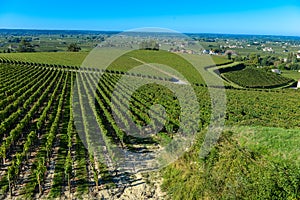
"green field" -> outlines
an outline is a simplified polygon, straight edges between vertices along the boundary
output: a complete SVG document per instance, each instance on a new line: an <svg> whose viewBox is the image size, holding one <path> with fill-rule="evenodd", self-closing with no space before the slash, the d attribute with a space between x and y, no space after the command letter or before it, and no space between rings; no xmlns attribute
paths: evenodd
<svg viewBox="0 0 300 200"><path fill-rule="evenodd" d="M298 152L300 136L299 121L299 113L294 105L298 105L299 91L287 90L265 90L260 91L246 90L227 90L227 105L226 124L222 135L214 149L205 159L199 160L199 150L203 142L206 131L204 130L199 136L198 142L193 150L189 152L178 161L162 170L164 177L164 182L163 187L173 199L255 199L299 199L298 187L300 183L299 178L300 157Z"/></svg>
<svg viewBox="0 0 300 200"><path fill-rule="evenodd" d="M270 72L269 72L251 67L246 67L245 69L226 72L221 74L225 79L238 85L247 88L274 88L279 87L286 86L294 82L292 79Z"/></svg>
<svg viewBox="0 0 300 200"><path fill-rule="evenodd" d="M282 72L282 76L292 79L294 79L296 81L300 80L300 72L296 71L288 70L283 70Z"/></svg>
<svg viewBox="0 0 300 200"><path fill-rule="evenodd" d="M10 60L22 61L26 62L41 63L50 64L71 65L80 66L84 60L88 56L89 52L35 52L31 53L0 53L0 58L4 58ZM212 60L212 62L218 65L225 64L229 62L231 62L224 57L222 56L211 56ZM135 66L136 64L133 60L131 64L129 59L125 59L121 61L127 61L123 63L122 64L119 60L119 65L124 65L125 69L128 64L131 65ZM164 55L162 54L160 59L164 60ZM148 60L154 58L152 55ZM101 68L104 66L95 66ZM160 61L162 60L158 60L156 61ZM126 57L125 54L124 57Z"/></svg>
<svg viewBox="0 0 300 200"><path fill-rule="evenodd" d="M180 121L182 112L178 96L166 86L176 87L176 91L180 91L185 103L189 102L194 92L200 109L196 116L188 118L188 123L196 124L197 138L192 148L187 151L175 162L161 169L159 176L163 178L161 187L169 199L300 199L300 158L298 154L300 137L299 122L299 91L286 89L277 90L267 89L224 89L217 87L213 90L216 94L225 92L226 98L222 103L226 108L224 129L216 144L207 156L200 159L199 152L211 120L211 106L222 99L212 99L210 88L201 84L181 85L157 78L175 76L191 83L205 83L219 87L223 84L222 79L204 67L229 63L226 58L194 55L181 55L163 51L153 51L137 50L126 53L109 64L108 71L86 70L71 70L67 68L43 67L37 63L43 63L67 65L80 65L88 53L58 53L2 54L8 59L34 63L28 64L8 63L0 65L0 160L1 169L0 186L0 199L23 198L27 199L44 198L79 198L99 199L108 194L118 194L124 186L122 182L134 183L140 180L146 182L157 181L137 177L135 173L123 173L117 170L120 163L112 165L96 155L104 155L102 149L105 145L105 154L114 159L116 147L129 152L134 152L146 157L148 152L154 152L158 149L166 147L175 138L191 132L194 127L188 127L180 132ZM237 84L247 87L267 87L287 83L289 79L257 69L247 67L243 70L226 72L224 76ZM160 131L140 138L127 134L130 129L130 119L139 127L153 123L149 109L158 104L164 106L166 113L166 122ZM138 69L131 74L131 69L144 64L148 69ZM189 113L195 112L192 104L188 104L187 108ZM98 126L102 131L100 143L99 135L95 134ZM129 97L129 112L123 100ZM96 124L90 123L91 116L95 116ZM143 86L130 93L142 81ZM83 131L85 137L82 141L80 135ZM201 118L199 124L195 122L197 117ZM158 115L154 120L163 121ZM149 77L138 76L137 74L149 75ZM125 82L118 83L125 76ZM96 152L91 154L86 148ZM145 65L151 62L154 66Z"/></svg>
<svg viewBox="0 0 300 200"><path fill-rule="evenodd" d="M300 157L299 152L295 151L295 147L299 147L300 137L300 128L293 129L277 128L264 126L258 127L253 126L245 127L241 126L239 127L232 127L231 130L237 133L234 137L240 142L241 146L250 148L254 151L260 151L265 153L265 155L271 157L272 159L283 160L287 160L290 162L297 161L295 162L300 163Z"/></svg>
<svg viewBox="0 0 300 200"><path fill-rule="evenodd" d="M176 76L180 75L186 79L191 83L204 83L204 81L199 73L193 65L192 65L179 55L165 51L155 51L135 50L123 55L113 62L108 68L109 69L120 71L128 71L134 67L140 65L144 64L136 60L139 60L145 63L156 63L164 65L170 67L170 69L158 67L170 74L174 74ZM157 76L164 73L157 70ZM146 70L145 72L146 76L148 73ZM156 71L152 69L151 71Z"/></svg>
<svg viewBox="0 0 300 200"><path fill-rule="evenodd" d="M228 64L233 62L232 60L228 60L227 57L223 56L219 56L213 55L211 57L213 61L216 65L221 65Z"/></svg>
<svg viewBox="0 0 300 200"><path fill-rule="evenodd" d="M7 54L9 53L1 54L0 52L0 58L4 58L4 59L20 61L37 63L50 64L56 64L68 66L80 66L83 61L88 54L88 52L37 52L33 53L13 53Z"/></svg>

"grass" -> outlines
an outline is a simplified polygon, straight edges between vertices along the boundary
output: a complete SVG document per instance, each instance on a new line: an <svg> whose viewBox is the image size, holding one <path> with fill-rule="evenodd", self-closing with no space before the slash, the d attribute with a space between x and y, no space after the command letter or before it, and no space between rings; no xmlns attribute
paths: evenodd
<svg viewBox="0 0 300 200"><path fill-rule="evenodd" d="M172 199L203 199L207 198L238 199L245 197L256 199L260 197L264 199L277 198L289 198L299 199L298 191L294 191L294 184L299 185L299 171L296 164L291 162L299 162L298 150L300 141L299 130L295 128L298 124L299 115L297 111L299 94L289 90L276 91L228 90L227 94L229 119L235 125L245 122L251 124L257 121L260 125L271 126L268 121L282 128L260 127L234 127L222 135L218 143L206 160L199 160L199 151L202 139L200 138L193 149L172 165L168 166L163 173L164 179L163 188L170 194ZM111 69L128 70L142 64L138 61L131 58L133 57L148 63L160 63L158 67L175 75L175 69L193 81L198 77L192 73L205 72L204 67L213 62L209 56L188 55L182 56L162 51L133 51L122 56L110 65ZM75 161L77 182L76 193L78 198L88 193L89 189L88 175L86 165L86 151L82 145L77 145ZM197 91L202 98L203 110L208 112L210 100L204 88L199 87ZM166 144L171 140L168 135L163 133L157 136L162 144ZM59 184L52 191L54 198L59 196L61 187ZM59 183L62 177L58 177L62 173L58 173L53 182ZM289 130L283 128L286 124L294 128ZM59 150L59 159L63 154L62 149ZM153 99L158 96L143 95ZM205 112L200 118L205 120ZM67 138L62 138L62 146ZM170 70L163 65L171 66ZM161 95L165 98L169 95ZM77 135L77 143L80 141ZM62 172L62 168L56 168ZM174 103L169 107L173 108ZM234 116L236 120L230 118Z"/></svg>
<svg viewBox="0 0 300 200"><path fill-rule="evenodd" d="M299 171L299 158L296 162L292 161L293 157L286 158L281 156L282 152L291 155L297 156L297 150L299 147L299 130L283 131L285 130L280 128L256 127L234 127L224 132L223 132L216 145L205 159L199 159L199 151L203 138L203 134L200 138L193 149L177 161L171 165L162 170L164 181L162 186L163 190L167 192L172 199L299 199L300 195L298 190L300 174Z"/></svg>
<svg viewBox="0 0 300 200"><path fill-rule="evenodd" d="M23 53L12 53L0 54L0 58L21 61L37 63L54 64L58 64L68 66L78 66L93 67L105 69L106 68L120 71L125 71L132 70L133 73L143 74L147 76L154 76L164 78L172 78L173 75L183 80L187 80L193 83L204 83L203 76L209 76L203 70L204 66L217 65L223 65L232 62L223 56L205 56L185 55L170 53L166 51L148 51L134 50L124 54L122 50L119 51L115 49L110 50L106 49L96 49L91 52L45 52ZM159 71L144 65L136 60L131 58L136 58L146 63L156 63L155 66L171 75L164 74Z"/></svg>
<svg viewBox="0 0 300 200"><path fill-rule="evenodd" d="M215 64L217 65L221 65L228 64L233 62L232 60L228 60L226 56L222 56L212 55L211 57Z"/></svg>
<svg viewBox="0 0 300 200"><path fill-rule="evenodd" d="M233 127L232 130L237 133L235 136L243 147L247 147L255 151L265 152L269 156L278 159L286 159L291 161L295 161L300 164L300 157L299 152L295 150L300 148L300 129L289 129L269 127L249 126L241 126L239 127Z"/></svg>
<svg viewBox="0 0 300 200"><path fill-rule="evenodd" d="M178 74L182 75L186 79L191 83L204 83L204 81L199 73L195 67L185 59L179 55L165 51L159 51L139 50L135 50L125 54L118 58L112 63L109 65L108 69L120 71L127 71L131 70L135 67L139 66L144 64L136 60L139 60L145 63L157 63L156 67L158 67L164 71L175 76L179 76ZM157 71L156 74L157 76L161 76L163 72ZM145 75L149 75L147 70L143 72ZM151 69L153 73L156 70ZM202 59L199 56L198 59ZM166 67L162 67L163 64Z"/></svg>
<svg viewBox="0 0 300 200"><path fill-rule="evenodd" d="M300 163L298 149L299 149L300 131L297 121L299 114L295 106L300 104L297 101L298 93L293 90L227 90L227 111L226 124L234 126L225 129L220 138L216 146L212 150L206 159L199 159L200 148L205 134L205 130L199 134L199 138L192 149L178 160L161 171L164 181L162 188L167 192L171 199L289 199L299 199L299 192L298 190L300 177L299 170Z"/></svg>

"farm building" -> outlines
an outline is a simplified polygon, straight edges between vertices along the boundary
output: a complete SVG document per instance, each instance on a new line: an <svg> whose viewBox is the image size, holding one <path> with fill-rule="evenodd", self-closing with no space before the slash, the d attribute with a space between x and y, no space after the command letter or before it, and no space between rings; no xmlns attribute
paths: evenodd
<svg viewBox="0 0 300 200"><path fill-rule="evenodd" d="M209 54L211 52L208 50L203 50L203 52L201 53L205 54Z"/></svg>
<svg viewBox="0 0 300 200"><path fill-rule="evenodd" d="M271 69L272 72L277 74L281 74L281 71L278 69Z"/></svg>

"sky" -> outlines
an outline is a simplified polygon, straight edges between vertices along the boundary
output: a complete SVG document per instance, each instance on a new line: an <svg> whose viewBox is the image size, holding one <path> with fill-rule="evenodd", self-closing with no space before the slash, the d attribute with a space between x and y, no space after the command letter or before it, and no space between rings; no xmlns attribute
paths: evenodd
<svg viewBox="0 0 300 200"><path fill-rule="evenodd" d="M79 1L53 0L49 1L33 0L0 0L0 28L30 29L87 30L100 30L123 31L131 29L147 27L155 27L166 28L185 33L214 33L249 34L278 35L287 35L300 36L300 0L253 0L249 1L235 0L184 0L180 1L176 0L169 1L159 0L132 0L114 1L105 0L91 1L87 0L83 1Z"/></svg>

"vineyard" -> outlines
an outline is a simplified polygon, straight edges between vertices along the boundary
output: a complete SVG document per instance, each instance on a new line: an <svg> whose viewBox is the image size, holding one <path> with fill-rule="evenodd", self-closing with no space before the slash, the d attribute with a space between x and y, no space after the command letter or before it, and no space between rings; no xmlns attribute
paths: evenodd
<svg viewBox="0 0 300 200"><path fill-rule="evenodd" d="M0 131L1 141L0 146L1 168L0 184L2 197L19 197L32 198L43 197L51 198L88 195L97 195L98 188L117 188L124 182L122 173L116 176L117 167L107 166L94 155L85 150L98 138L93 138L92 130L88 121L88 114L96 116L98 126L103 130L106 143L112 143L121 148L127 148L133 151L138 151L141 145L150 149L158 144L164 144L178 128L179 124L179 116L178 101L170 90L162 88L156 84L150 83L131 96L130 108L134 122L140 126L150 124L150 118L147 111L153 104L163 105L166 109L168 120L160 135L148 138L148 145L144 144L145 140L136 140L133 136L129 137L116 124L112 113L116 113L117 119L123 126L128 128L128 120L132 116L124 116L119 110L125 109L121 99L128 95L131 85L122 85L117 96L111 96L116 83L121 77L121 73L109 70L105 71L62 66L33 63L3 59L1 66L1 97L0 101L1 109L1 118ZM91 85L96 85L95 102L96 109L92 109L93 99L93 93ZM90 105L83 105L82 95L88 98ZM209 119L209 112L203 112L203 122ZM134 76L128 76L133 82L144 77ZM84 131L86 140L80 138L78 131ZM150 77L145 77L158 81L169 82L168 79L161 80ZM209 102L202 101L204 107L209 107ZM73 109L80 109L74 116ZM115 106L111 106L111 101L115 102ZM75 90L79 96L73 95ZM107 149L108 153L113 150ZM185 96L189 96L188 92Z"/></svg>
<svg viewBox="0 0 300 200"><path fill-rule="evenodd" d="M3 58L0 67L0 123L0 162L1 167L0 176L0 198L19 198L23 197L27 199L38 198L101 198L99 191L108 190L114 191L114 195L118 195L127 183L135 181L132 175L118 171L118 166L108 165L113 162L103 154L103 161L95 154L89 153L87 149L94 149L93 145L97 140L92 131L96 129L89 121L90 115L95 117L97 125L103 132L103 142L106 146L107 155L112 155L115 147L141 153L148 151L152 152L170 142L180 127L180 106L175 94L170 90L159 85L174 84L165 77L159 77L154 74L147 77L137 74L126 73L127 70L140 63L130 58L135 57L146 62L153 61L170 66L184 74L185 78L193 83L203 83L203 81L186 61L175 56L171 57L165 51L162 57L158 56L156 52L150 52L146 55L134 51L118 59L108 70L81 68L71 66L54 64L36 63L32 60L25 61ZM292 90L271 90L234 89L226 90L227 100L226 126L259 126L289 128L297 129L299 125L299 92ZM199 177L195 170L198 166L185 166L196 161L199 146L196 146L190 157L184 157L177 163L168 167L163 173L165 178L164 187L169 194L176 195L179 200L181 195L176 190L187 176L192 176L191 181ZM166 111L167 121L160 133L141 139L126 134L126 130L130 130L130 118L140 127L151 124L151 118L148 112L149 108L157 104L164 106ZM193 86L200 107L198 131L202 133L209 124L211 113L211 103L207 86L195 84ZM258 79L263 86L269 86L280 83L285 83L290 80L279 76L273 75L270 81L266 83L266 74L255 72L258 70L246 69L243 73L233 72L223 74L229 79L237 76L240 81L244 76L249 82L244 87L255 87ZM220 146L216 151L224 156L219 160L214 160L217 156L210 155L208 165L218 163L224 164L222 159L227 160L233 157L235 152L232 139L219 141ZM130 92L135 84L142 79L154 80L157 84L150 82L137 90L130 96ZM191 95L185 85L176 85L188 100ZM112 95L122 76L126 76L128 82L118 86L116 95ZM122 99L130 97L130 113L123 111L127 108ZM187 175L182 169L191 167L192 171ZM239 152L239 158L244 159L244 155L249 156ZM195 123L195 119L190 118L189 124ZM83 140L79 132L86 133ZM215 173L212 181L218 182ZM256 173L253 167L248 172ZM222 154L225 150L233 154ZM176 172L179 176L174 180ZM256 166L252 161L250 166ZM228 143L233 146L226 147ZM284 180L289 179L283 176ZM84 99L88 101L87 105Z"/></svg>
<svg viewBox="0 0 300 200"><path fill-rule="evenodd" d="M70 66L80 66L80 65L87 55L89 53L85 52L39 52L37 53L14 53L0 54L0 58L4 60L10 60L24 62L47 64L52 64Z"/></svg>
<svg viewBox="0 0 300 200"><path fill-rule="evenodd" d="M88 155L78 136L74 132L74 126L73 126L70 101L72 88L72 82L74 79L74 73L37 67L17 65L1 65L1 87L2 91L1 104L1 141L1 158L2 162L1 181L1 194L5 196L9 194L12 196L25 195L26 198L33 198L37 194L41 194L47 188L47 193L53 197L59 196L64 184L68 182L71 188L71 182L83 183L75 192L88 192L87 182L88 174L86 163L93 164ZM73 180L70 173L76 167L77 170L73 171L76 175ZM65 172L63 166L67 166Z"/></svg>
<svg viewBox="0 0 300 200"><path fill-rule="evenodd" d="M229 71L221 74L227 80L246 88L274 88L278 87L287 86L293 83L295 81L293 80L285 77L271 72L267 72L263 70L258 69L251 67L247 67L241 70Z"/></svg>

